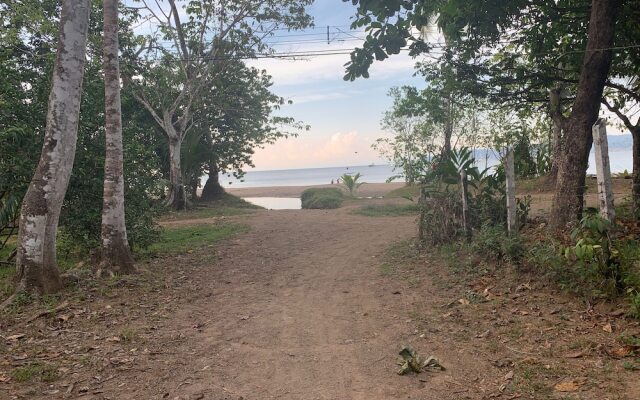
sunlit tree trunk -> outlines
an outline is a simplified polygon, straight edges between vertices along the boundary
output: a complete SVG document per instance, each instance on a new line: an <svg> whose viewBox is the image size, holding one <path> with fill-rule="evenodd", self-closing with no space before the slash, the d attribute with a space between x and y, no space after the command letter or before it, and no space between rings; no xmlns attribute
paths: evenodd
<svg viewBox="0 0 640 400"><path fill-rule="evenodd" d="M18 291L23 290L38 293L50 293L61 289L62 283L56 261L56 235L60 213L72 170L75 155L82 83L84 70L89 13L89 0L64 0L62 4L59 38L50 94L43 147L38 165L22 204L17 251L17 265Z"/></svg>
<svg viewBox="0 0 640 400"><path fill-rule="evenodd" d="M169 150L170 183L167 201L167 205L176 210L184 210L186 207L186 193L182 175L181 162L181 151L182 139L176 134L168 134ZM175 132L175 130L170 124L167 130Z"/></svg>
<svg viewBox="0 0 640 400"><path fill-rule="evenodd" d="M564 229L568 223L575 221L581 218L583 207L583 200L586 171L588 164L588 157L592 143L592 125L597 121L604 87L610 68L613 53L609 50L613 43L616 20L621 7L621 0L593 0L592 5L588 33L588 40L582 67L575 101L564 132L562 158L559 166L554 198L551 222L556 229Z"/></svg>
<svg viewBox="0 0 640 400"><path fill-rule="evenodd" d="M118 0L104 0L104 35L103 39L105 87L105 113L106 123L105 127L106 145L101 236L101 260L99 268L114 273L126 274L134 272L133 261L128 243L125 221L123 164L123 149L119 67L118 54L119 50L118 39Z"/></svg>

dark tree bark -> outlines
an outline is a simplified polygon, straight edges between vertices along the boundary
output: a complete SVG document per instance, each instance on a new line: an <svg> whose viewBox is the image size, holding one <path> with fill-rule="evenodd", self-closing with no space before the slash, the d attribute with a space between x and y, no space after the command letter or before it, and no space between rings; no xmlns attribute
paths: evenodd
<svg viewBox="0 0 640 400"><path fill-rule="evenodd" d="M566 117L562 114L561 100L560 96L561 92L561 88L555 88L550 91L550 113L552 120L552 132L550 144L551 167L548 176L547 184L551 187L556 185L560 161L562 156L562 133L566 123Z"/></svg>
<svg viewBox="0 0 640 400"><path fill-rule="evenodd" d="M217 199L225 193L224 188L220 185L219 180L219 172L215 160L211 160L209 167L209 175L202 192L202 200L209 201Z"/></svg>
<svg viewBox="0 0 640 400"><path fill-rule="evenodd" d="M125 221L124 190L122 131L119 64L118 55L119 50L118 29L118 0L104 0L104 34L103 39L105 87L105 135L106 145L101 236L101 259L99 267L99 271L105 270L111 273L128 274L135 272L134 264L128 242Z"/></svg>
<svg viewBox="0 0 640 400"><path fill-rule="evenodd" d="M581 218L583 209L583 201L586 171L588 164L588 157L592 143L592 127L598 117L604 87L610 68L612 57L611 49L614 40L615 26L621 6L621 0L593 0L589 22L587 47L585 52L576 96L564 135L562 157L559 167L551 219L552 225L557 229L564 229L568 224Z"/></svg>
<svg viewBox="0 0 640 400"><path fill-rule="evenodd" d="M56 237L60 213L68 185L75 156L79 118L81 93L86 51L86 44L89 16L89 0L63 0L59 28L59 37L48 108L44 141L39 162L22 204L21 210L17 254L17 290L38 293L50 293L60 290L63 285L56 262Z"/></svg>

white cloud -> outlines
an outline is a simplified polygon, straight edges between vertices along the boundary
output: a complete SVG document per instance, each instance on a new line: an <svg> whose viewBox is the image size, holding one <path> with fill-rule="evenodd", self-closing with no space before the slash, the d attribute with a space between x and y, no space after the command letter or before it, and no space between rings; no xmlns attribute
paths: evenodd
<svg viewBox="0 0 640 400"><path fill-rule="evenodd" d="M319 167L349 165L363 165L379 161L379 156L370 146L380 134L374 134L364 135L356 131L349 132L337 132L329 136L323 135L301 135L300 137L281 140L274 144L257 150L253 158L257 169L274 169Z"/></svg>
<svg viewBox="0 0 640 400"><path fill-rule="evenodd" d="M341 99L349 97L348 95L342 92L327 92L323 93L316 93L310 94L296 95L288 97L290 99L296 104L301 104L319 101L323 101Z"/></svg>
<svg viewBox="0 0 640 400"><path fill-rule="evenodd" d="M329 55L303 58L298 60L276 59L265 59L253 60L248 63L258 68L266 69L273 78L275 85L282 86L312 84L327 81L341 82L345 73L344 64L349 61L349 54L342 54L338 55ZM411 76L414 72L415 61L405 52L391 57L381 62L375 62L370 70L371 80L382 80L399 76ZM286 50L278 49L279 52L298 51L316 51L320 50L333 51L350 51L352 47L329 45L324 44L295 49Z"/></svg>

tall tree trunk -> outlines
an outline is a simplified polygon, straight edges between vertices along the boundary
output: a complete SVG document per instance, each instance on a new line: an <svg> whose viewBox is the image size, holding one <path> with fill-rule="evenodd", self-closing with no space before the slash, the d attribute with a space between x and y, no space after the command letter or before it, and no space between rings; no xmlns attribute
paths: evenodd
<svg viewBox="0 0 640 400"><path fill-rule="evenodd" d="M636 219L640 218L640 123L634 128L636 129L631 130L633 143L632 147L633 149L633 174L632 193L632 197L634 209L634 215Z"/></svg>
<svg viewBox="0 0 640 400"><path fill-rule="evenodd" d="M104 0L104 36L103 40L105 87L105 110L106 124L105 129L106 145L101 236L101 255L100 270L106 270L112 273L128 274L135 272L134 265L128 242L125 221L124 192L123 159L122 127L120 89L120 80L118 54L119 50L118 39L118 0Z"/></svg>
<svg viewBox="0 0 640 400"><path fill-rule="evenodd" d="M584 57L576 96L570 117L567 122L563 143L562 159L559 165L552 212L552 224L557 229L564 229L568 223L575 221L581 218L583 207L583 200L586 170L588 165L588 157L592 143L592 135L591 130L598 117L603 90L610 68L612 56L611 50L601 50L610 48L613 43L616 20L621 6L621 0L592 0L587 47Z"/></svg>
<svg viewBox="0 0 640 400"><path fill-rule="evenodd" d="M186 209L186 193L183 181L181 166L181 149L182 141L177 135L169 135L169 153L170 175L170 183L169 192L167 200L167 204L175 210L182 210ZM173 130L172 125L171 128Z"/></svg>
<svg viewBox="0 0 640 400"><path fill-rule="evenodd" d="M39 293L52 293L62 288L62 283L56 261L56 237L59 217L72 169L75 155L79 117L81 92L84 70L89 13L89 0L64 0L59 25L59 38L49 101L44 142L39 162L22 204L17 251L17 266L18 290Z"/></svg>
<svg viewBox="0 0 640 400"><path fill-rule="evenodd" d="M563 116L560 97L562 88L555 88L550 91L550 113L552 120L552 133L550 143L550 150L551 166L548 177L547 184L550 186L555 186L562 154L562 134L563 128L566 124L566 118Z"/></svg>
<svg viewBox="0 0 640 400"><path fill-rule="evenodd" d="M220 185L219 180L219 172L217 164L212 157L209 164L209 175L202 192L202 200L207 201L215 200L225 193L224 188Z"/></svg>

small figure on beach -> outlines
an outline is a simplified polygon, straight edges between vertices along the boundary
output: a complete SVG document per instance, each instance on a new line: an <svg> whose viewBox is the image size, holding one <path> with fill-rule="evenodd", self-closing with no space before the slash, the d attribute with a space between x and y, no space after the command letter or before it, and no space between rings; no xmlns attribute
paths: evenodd
<svg viewBox="0 0 640 400"><path fill-rule="evenodd" d="M336 183L336 184L340 184L340 178L337 178Z"/></svg>
<svg viewBox="0 0 640 400"><path fill-rule="evenodd" d="M332 186L334 184L334 180L332 178L331 183Z"/></svg>

